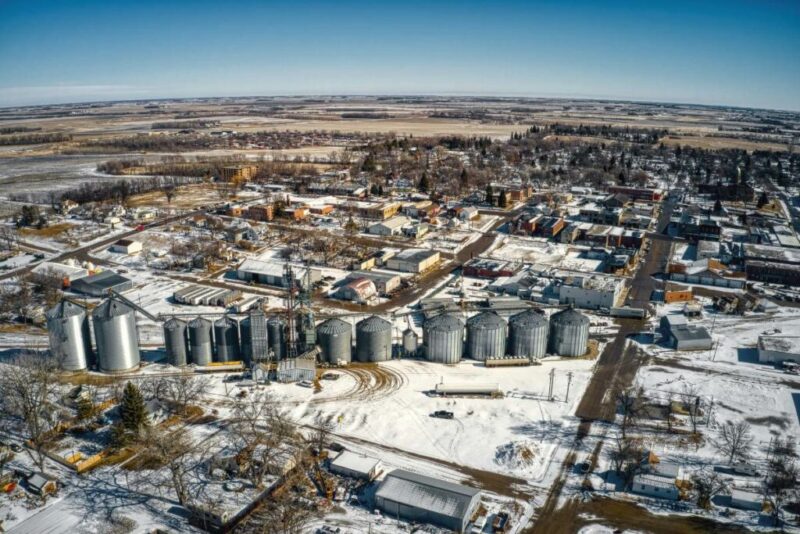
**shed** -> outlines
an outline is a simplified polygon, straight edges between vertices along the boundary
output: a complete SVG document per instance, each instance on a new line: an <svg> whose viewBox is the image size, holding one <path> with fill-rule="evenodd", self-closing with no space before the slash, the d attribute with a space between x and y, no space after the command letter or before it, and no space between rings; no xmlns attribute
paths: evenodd
<svg viewBox="0 0 800 534"><path fill-rule="evenodd" d="M135 240L125 239L120 239L111 246L111 251L120 253L129 254L135 254L141 252L143 248L143 246L141 242Z"/></svg>
<svg viewBox="0 0 800 534"><path fill-rule="evenodd" d="M316 377L316 363L313 359L307 358L292 358L290 359L283 359L278 362L277 366L276 377L279 382L296 382L306 380L314 380Z"/></svg>
<svg viewBox="0 0 800 534"><path fill-rule="evenodd" d="M348 477L370 481L378 475L380 466L380 460L368 456L362 455L349 451L343 451L334 459L330 462L330 470L335 473Z"/></svg>
<svg viewBox="0 0 800 534"><path fill-rule="evenodd" d="M758 356L759 362L766 363L777 363L785 361L792 361L800 364L800 336L776 335L761 335L758 339Z"/></svg>
<svg viewBox="0 0 800 534"><path fill-rule="evenodd" d="M389 517L400 518L411 521L428 523L458 532L464 532L469 521L480 500L481 492L477 489L398 469L388 474L377 491L375 497L376 506Z"/></svg>
<svg viewBox="0 0 800 534"><path fill-rule="evenodd" d="M53 478L43 473L38 472L31 475L27 480L28 489L35 494L41 496L53 493L57 490L57 481Z"/></svg>

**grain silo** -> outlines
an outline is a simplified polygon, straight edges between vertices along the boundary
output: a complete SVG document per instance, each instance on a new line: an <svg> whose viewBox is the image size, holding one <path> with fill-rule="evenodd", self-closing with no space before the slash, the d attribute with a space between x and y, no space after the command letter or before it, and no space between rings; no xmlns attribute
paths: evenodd
<svg viewBox="0 0 800 534"><path fill-rule="evenodd" d="M426 357L429 361L448 364L458 363L461 359L463 350L464 324L461 318L452 314L442 314L427 320L423 327L423 341Z"/></svg>
<svg viewBox="0 0 800 534"><path fill-rule="evenodd" d="M377 316L373 315L361 321L356 324L356 360L362 362L376 362L385 361L391 359L392 351L392 323Z"/></svg>
<svg viewBox="0 0 800 534"><path fill-rule="evenodd" d="M216 354L215 361L223 362L236 361L240 359L240 352L238 324L232 319L227 317L222 317L213 323Z"/></svg>
<svg viewBox="0 0 800 534"><path fill-rule="evenodd" d="M46 312L46 320L49 339L50 353L62 369L68 371L80 371L87 370L93 363L93 358L89 322L85 308L66 300L62 301Z"/></svg>
<svg viewBox="0 0 800 534"><path fill-rule="evenodd" d="M465 351L467 357L481 361L492 358L501 358L505 356L507 329L507 322L495 312L484 312L471 317L467 322L467 331Z"/></svg>
<svg viewBox="0 0 800 534"><path fill-rule="evenodd" d="M317 342L320 347L322 360L332 364L347 363L351 362L352 342L352 326L347 322L336 318L332 318L321 323L317 328Z"/></svg>
<svg viewBox="0 0 800 534"><path fill-rule="evenodd" d="M277 361L286 358L286 340L285 323L281 317L276 315L271 317L267 322L268 342L269 349L272 351L272 358Z"/></svg>
<svg viewBox="0 0 800 534"><path fill-rule="evenodd" d="M512 316L509 320L508 350L510 355L518 357L525 357L533 359L543 358L546 354L549 329L549 325L547 317L543 311L538 309L529 309Z"/></svg>
<svg viewBox="0 0 800 534"><path fill-rule="evenodd" d="M188 323L188 325L192 364L200 366L205 366L211 363L213 354L212 337L212 324L210 320L199 316Z"/></svg>
<svg viewBox="0 0 800 534"><path fill-rule="evenodd" d="M252 361L259 361L267 359L269 347L268 342L267 317L260 308L250 309L248 317L242 322L248 335L246 344L249 348L249 352L244 355L245 362L248 364Z"/></svg>
<svg viewBox="0 0 800 534"><path fill-rule="evenodd" d="M588 344L589 326L589 318L572 308L568 308L552 315L550 319L549 352L561 356L580 356L586 353Z"/></svg>
<svg viewBox="0 0 800 534"><path fill-rule="evenodd" d="M250 342L251 344L251 331L249 318L245 318L239 322L240 336L240 355L246 366L250 366L252 352Z"/></svg>
<svg viewBox="0 0 800 534"><path fill-rule="evenodd" d="M117 300L107 299L92 311L92 318L97 349L98 369L103 372L121 372L133 370L139 366L140 358L135 312L133 308Z"/></svg>
<svg viewBox="0 0 800 534"><path fill-rule="evenodd" d="M403 354L406 356L415 356L417 352L418 348L418 336L414 330L407 328L402 334L402 342Z"/></svg>
<svg viewBox="0 0 800 534"><path fill-rule="evenodd" d="M173 317L164 323L163 328L166 353L168 364L175 366L186 366L189 362L188 336L187 333L187 323Z"/></svg>

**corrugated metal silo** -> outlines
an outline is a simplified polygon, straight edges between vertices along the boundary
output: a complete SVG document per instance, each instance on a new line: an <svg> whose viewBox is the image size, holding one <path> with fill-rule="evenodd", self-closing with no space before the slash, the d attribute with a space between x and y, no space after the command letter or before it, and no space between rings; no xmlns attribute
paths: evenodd
<svg viewBox="0 0 800 534"><path fill-rule="evenodd" d="M85 308L69 301L64 300L46 312L46 320L51 354L57 361L62 369L69 371L80 371L88 369L93 363L93 358L89 322Z"/></svg>
<svg viewBox="0 0 800 534"><path fill-rule="evenodd" d="M186 366L189 362L189 354L188 343L187 326L186 322L175 318L171 318L163 324L165 345L167 360L170 365L177 366Z"/></svg>
<svg viewBox="0 0 800 534"><path fill-rule="evenodd" d="M391 359L392 351L392 323L380 317L373 315L361 321L356 324L356 360L362 362L379 362Z"/></svg>
<svg viewBox="0 0 800 534"><path fill-rule="evenodd" d="M550 321L549 352L562 356L580 356L586 353L588 344L589 326L590 323L589 318L572 308L568 308L552 315Z"/></svg>
<svg viewBox="0 0 800 534"><path fill-rule="evenodd" d="M351 362L352 352L352 327L349 323L339 319L333 318L322 322L317 328L317 342L320 347L322 360L332 364L347 363Z"/></svg>
<svg viewBox="0 0 800 534"><path fill-rule="evenodd" d="M250 366L252 352L250 342L251 344L251 331L249 318L245 318L239 322L240 334L240 347L241 357L247 366Z"/></svg>
<svg viewBox="0 0 800 534"><path fill-rule="evenodd" d="M471 317L467 322L466 356L476 360L484 361L488 358L500 358L505 356L507 329L507 322L495 312L484 312Z"/></svg>
<svg viewBox="0 0 800 534"><path fill-rule="evenodd" d="M99 370L105 372L123 372L138 368L140 361L140 356L136 322L134 309L123 303L112 299L107 299L92 311L92 316L97 352Z"/></svg>
<svg viewBox="0 0 800 534"><path fill-rule="evenodd" d="M235 321L227 317L223 317L214 322L214 336L216 352L216 361L222 362L237 361L240 357L239 336L238 325Z"/></svg>
<svg viewBox="0 0 800 534"><path fill-rule="evenodd" d="M412 356L416 355L418 347L418 336L415 331L409 328L404 331L402 335L402 341L403 353L407 356Z"/></svg>
<svg viewBox="0 0 800 534"><path fill-rule="evenodd" d="M202 317L198 317L189 322L188 326L191 354L191 360L195 365L204 366L211 363L213 356L212 333L212 324L210 320Z"/></svg>
<svg viewBox="0 0 800 534"><path fill-rule="evenodd" d="M423 327L423 343L425 350L426 358L431 361L439 363L452 364L458 363L461 359L463 351L464 323L458 316L451 314L441 314L426 321Z"/></svg>
<svg viewBox="0 0 800 534"><path fill-rule="evenodd" d="M248 344L250 348L249 354L245 356L245 360L248 364L252 361L259 361L267 358L269 348L268 341L267 318L263 311L259 308L251 310L248 317L245 319L248 323L248 329L249 335Z"/></svg>
<svg viewBox="0 0 800 534"><path fill-rule="evenodd" d="M272 352L272 358L277 361L286 357L286 342L285 323L281 317L277 316L273 316L267 321L268 341L269 348Z"/></svg>
<svg viewBox="0 0 800 534"><path fill-rule="evenodd" d="M538 309L530 309L516 314L509 319L509 330L508 347L509 353L513 356L537 359L546 356L549 330L549 323L547 317L543 311Z"/></svg>

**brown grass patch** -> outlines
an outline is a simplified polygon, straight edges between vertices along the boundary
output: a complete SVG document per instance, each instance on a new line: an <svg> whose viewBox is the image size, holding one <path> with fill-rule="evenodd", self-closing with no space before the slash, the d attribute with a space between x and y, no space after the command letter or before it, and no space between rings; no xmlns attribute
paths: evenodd
<svg viewBox="0 0 800 534"><path fill-rule="evenodd" d="M66 232L71 229L73 225L69 223L58 223L46 227L40 228L25 227L20 229L19 233L24 236L47 237L56 237Z"/></svg>
<svg viewBox="0 0 800 534"><path fill-rule="evenodd" d="M740 149L748 151L763 150L783 152L788 150L788 145L784 144L766 141L756 141L727 137L695 136L688 135L684 136L669 135L660 139L660 142L666 145L673 146L679 145L707 149Z"/></svg>

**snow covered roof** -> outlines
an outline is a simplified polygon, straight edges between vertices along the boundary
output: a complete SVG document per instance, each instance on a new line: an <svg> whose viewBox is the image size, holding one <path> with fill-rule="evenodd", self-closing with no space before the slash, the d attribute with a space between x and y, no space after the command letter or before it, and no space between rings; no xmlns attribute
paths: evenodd
<svg viewBox="0 0 800 534"><path fill-rule="evenodd" d="M389 473L376 493L376 498L381 498L416 508L433 511L441 515L462 519L470 512L471 504L474 498L480 491L473 488L440 480L399 469Z"/></svg>
<svg viewBox="0 0 800 534"><path fill-rule="evenodd" d="M335 470L337 468L361 474L365 476L369 476L381 461L378 459L348 451L342 451L335 459L331 461L331 468Z"/></svg>
<svg viewBox="0 0 800 534"><path fill-rule="evenodd" d="M763 335L758 337L758 348L764 350L785 353L800 354L800 336Z"/></svg>

